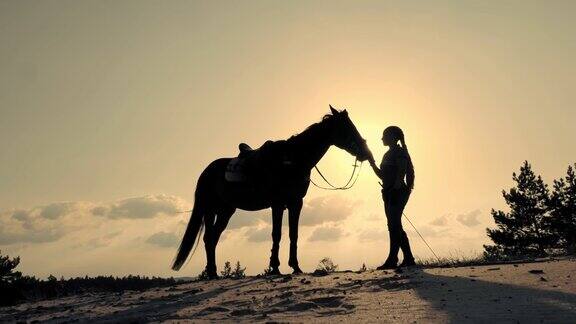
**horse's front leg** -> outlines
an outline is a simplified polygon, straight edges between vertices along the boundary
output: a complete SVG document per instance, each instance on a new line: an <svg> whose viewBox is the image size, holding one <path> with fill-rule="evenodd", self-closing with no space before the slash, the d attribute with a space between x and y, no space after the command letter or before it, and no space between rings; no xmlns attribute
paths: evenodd
<svg viewBox="0 0 576 324"><path fill-rule="evenodd" d="M299 219L303 203L303 199L298 199L288 205L289 217L289 227L290 247L289 266L293 268L293 273L296 274L303 273L299 266L297 255L298 228Z"/></svg>
<svg viewBox="0 0 576 324"><path fill-rule="evenodd" d="M270 263L270 274L280 274L279 267L280 263L279 258L279 249L281 237L281 232L282 222L284 207L281 205L272 205L272 218L273 222L272 235L273 243L271 252Z"/></svg>

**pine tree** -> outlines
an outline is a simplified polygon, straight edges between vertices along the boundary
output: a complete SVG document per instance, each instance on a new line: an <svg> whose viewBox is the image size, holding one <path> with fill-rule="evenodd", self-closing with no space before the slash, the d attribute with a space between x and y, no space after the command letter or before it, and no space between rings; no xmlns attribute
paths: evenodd
<svg viewBox="0 0 576 324"><path fill-rule="evenodd" d="M12 305L24 298L17 284L22 277L22 273L14 269L19 265L20 261L19 256L11 259L8 255L4 256L0 253L0 306Z"/></svg>
<svg viewBox="0 0 576 324"><path fill-rule="evenodd" d="M553 239L548 226L547 209L549 202L549 191L546 185L540 177L535 175L529 163L525 161L518 175L513 172L513 179L516 183L516 187L512 188L507 193L504 189L502 193L507 205L511 208L509 213L492 209L492 215L497 226L496 230L487 228L488 235L495 244L491 245L484 245L486 258L503 257L512 257L524 255L545 255L546 249L552 245Z"/></svg>
<svg viewBox="0 0 576 324"><path fill-rule="evenodd" d="M576 174L575 176L576 163L573 167L569 165L565 178L554 181L554 186L549 205L550 215L550 226L552 230L557 236L557 242L558 246L563 248L568 252L576 252Z"/></svg>
<svg viewBox="0 0 576 324"><path fill-rule="evenodd" d="M19 265L20 261L19 257L12 258L11 260L9 256L3 256L0 250L0 282L11 283L15 280L21 277L21 272L13 270Z"/></svg>

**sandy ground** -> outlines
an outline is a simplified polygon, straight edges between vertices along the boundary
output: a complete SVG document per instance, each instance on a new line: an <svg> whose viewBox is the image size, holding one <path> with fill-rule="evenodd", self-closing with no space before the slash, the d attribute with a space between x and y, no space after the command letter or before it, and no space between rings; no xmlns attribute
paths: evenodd
<svg viewBox="0 0 576 324"><path fill-rule="evenodd" d="M0 322L37 321L65 322L69 321L122 322L204 322L240 321L251 322L331 322L335 321L424 323L437 322L535 322L576 323L576 260L566 259L536 263L514 264L451 268L422 269L414 268L397 273L393 271L339 272L320 277L310 275L263 277L250 277L240 280L222 280L188 283L169 288L153 289L142 292L87 294L54 300L22 304L15 307L0 308Z"/></svg>

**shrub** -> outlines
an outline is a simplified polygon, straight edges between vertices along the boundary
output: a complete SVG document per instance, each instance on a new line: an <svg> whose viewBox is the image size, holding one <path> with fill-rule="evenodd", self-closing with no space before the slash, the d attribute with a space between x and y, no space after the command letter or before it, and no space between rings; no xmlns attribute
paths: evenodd
<svg viewBox="0 0 576 324"><path fill-rule="evenodd" d="M208 273L206 269L204 269L198 276L196 280L198 281L202 281L209 280L209 278Z"/></svg>
<svg viewBox="0 0 576 324"><path fill-rule="evenodd" d="M245 273L246 267L242 268L240 263L241 262L237 261L233 270L229 261L226 261L223 270L219 273L221 273L221 278L224 279L240 279L245 277ZM205 277L204 279L208 279L207 274L203 273Z"/></svg>
<svg viewBox="0 0 576 324"><path fill-rule="evenodd" d="M263 277L269 276L271 275L272 269L269 267L268 267L264 269L261 274L257 275L260 276L265 276Z"/></svg>
<svg viewBox="0 0 576 324"><path fill-rule="evenodd" d="M333 262L330 258L326 257L321 260L320 261L316 269L316 270L323 271L330 273L337 271L338 267L338 265Z"/></svg>
<svg viewBox="0 0 576 324"><path fill-rule="evenodd" d="M239 261L237 261L234 269L231 275L232 275L232 278L236 279L240 279L245 278L245 273L246 267L242 268Z"/></svg>
<svg viewBox="0 0 576 324"><path fill-rule="evenodd" d="M232 270L231 265L229 261L226 261L224 267L224 268L221 272L222 279L223 278L230 278L232 273Z"/></svg>

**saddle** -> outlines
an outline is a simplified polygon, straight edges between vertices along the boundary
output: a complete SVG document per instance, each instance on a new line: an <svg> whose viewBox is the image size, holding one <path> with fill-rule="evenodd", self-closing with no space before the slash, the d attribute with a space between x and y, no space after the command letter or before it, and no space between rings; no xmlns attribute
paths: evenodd
<svg viewBox="0 0 576 324"><path fill-rule="evenodd" d="M239 153L237 157L231 159L227 166L225 173L225 180L229 182L255 182L272 170L277 169L279 166L291 164L291 160L287 149L287 145L285 141L275 141L267 140L262 146L257 149L253 149L247 143L239 143Z"/></svg>

